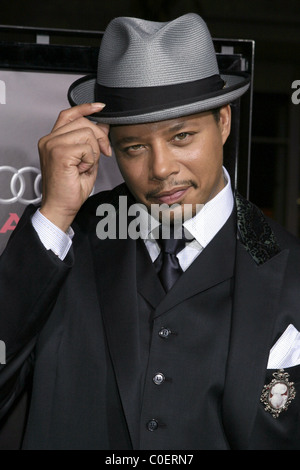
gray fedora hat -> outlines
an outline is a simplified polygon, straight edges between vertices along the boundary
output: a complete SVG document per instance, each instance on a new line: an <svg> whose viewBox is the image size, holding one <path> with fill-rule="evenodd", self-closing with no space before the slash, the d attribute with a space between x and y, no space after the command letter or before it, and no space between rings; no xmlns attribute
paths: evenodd
<svg viewBox="0 0 300 470"><path fill-rule="evenodd" d="M97 76L86 76L73 83L68 91L68 98L71 106L91 102L102 102L107 105L101 112L93 115L92 120L109 124L135 124L165 120L198 113L222 106L235 100L247 91L250 83L250 77L243 75L220 75L213 43L210 33L203 19L198 14L190 13L168 22L154 22L135 18L121 17L113 19L109 24L103 36L99 53Z"/></svg>

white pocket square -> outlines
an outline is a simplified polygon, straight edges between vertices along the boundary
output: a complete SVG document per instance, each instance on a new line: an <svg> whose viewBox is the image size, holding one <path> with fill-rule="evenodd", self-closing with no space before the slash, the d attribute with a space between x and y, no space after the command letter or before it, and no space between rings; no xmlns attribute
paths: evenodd
<svg viewBox="0 0 300 470"><path fill-rule="evenodd" d="M300 334L298 330L291 324L290 324L281 336L270 350L269 358L267 368L270 369L280 369L292 367L300 364Z"/></svg>

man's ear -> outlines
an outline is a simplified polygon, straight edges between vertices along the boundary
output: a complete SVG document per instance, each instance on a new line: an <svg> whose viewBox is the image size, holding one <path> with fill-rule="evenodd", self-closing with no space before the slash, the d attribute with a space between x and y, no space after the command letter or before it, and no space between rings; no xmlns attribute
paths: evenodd
<svg viewBox="0 0 300 470"><path fill-rule="evenodd" d="M220 115L219 124L221 132L223 145L224 145L230 133L231 129L231 108L229 104L225 106L223 106L220 110Z"/></svg>

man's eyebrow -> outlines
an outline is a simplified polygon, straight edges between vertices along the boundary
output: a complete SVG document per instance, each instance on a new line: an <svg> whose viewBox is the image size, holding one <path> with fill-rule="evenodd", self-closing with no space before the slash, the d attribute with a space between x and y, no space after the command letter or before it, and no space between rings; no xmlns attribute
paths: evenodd
<svg viewBox="0 0 300 470"><path fill-rule="evenodd" d="M128 137L122 137L115 142L114 145L119 146L121 146L125 144L130 144L137 141L141 140L140 137L130 136L126 136Z"/></svg>
<svg viewBox="0 0 300 470"><path fill-rule="evenodd" d="M169 128L168 127L167 132L177 132L183 129L187 124L187 122L186 121L182 121L180 122L175 124Z"/></svg>

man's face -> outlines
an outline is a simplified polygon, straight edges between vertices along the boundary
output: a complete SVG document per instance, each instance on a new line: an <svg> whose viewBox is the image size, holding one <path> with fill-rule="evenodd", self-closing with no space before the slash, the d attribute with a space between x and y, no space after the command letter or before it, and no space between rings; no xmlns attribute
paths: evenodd
<svg viewBox="0 0 300 470"><path fill-rule="evenodd" d="M180 204L180 211L184 210L184 204L193 204L193 214L196 208L196 204L204 204L214 197L224 186L224 181L222 168L223 160L223 146L230 132L230 107L226 106L220 109L220 119L218 123L212 113L208 112L159 122L133 125L117 126L111 127L111 139L121 173L129 189L137 201L145 205L150 210L152 204Z"/></svg>

